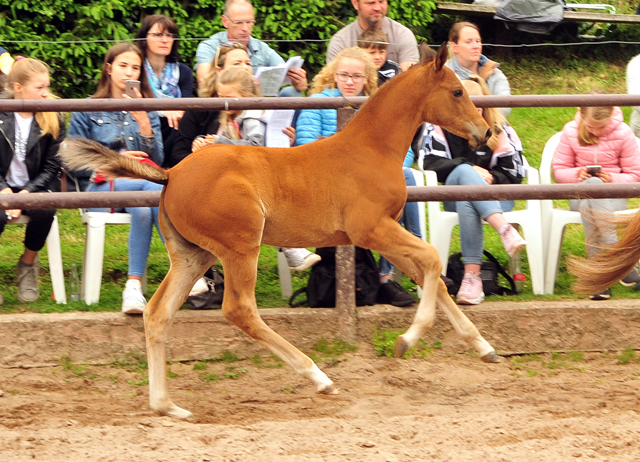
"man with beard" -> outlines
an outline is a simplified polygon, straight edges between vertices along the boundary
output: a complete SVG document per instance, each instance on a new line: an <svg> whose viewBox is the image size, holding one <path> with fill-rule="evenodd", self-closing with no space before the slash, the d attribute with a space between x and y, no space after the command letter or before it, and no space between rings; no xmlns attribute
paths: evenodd
<svg viewBox="0 0 640 462"><path fill-rule="evenodd" d="M342 49L357 46L358 38L363 31L369 29L380 29L389 36L388 59L400 64L401 69L405 71L413 64L418 62L419 58L416 37L408 28L387 17L388 0L351 0L354 7L358 13L358 19L337 32L330 40L327 53L327 63L333 60Z"/></svg>

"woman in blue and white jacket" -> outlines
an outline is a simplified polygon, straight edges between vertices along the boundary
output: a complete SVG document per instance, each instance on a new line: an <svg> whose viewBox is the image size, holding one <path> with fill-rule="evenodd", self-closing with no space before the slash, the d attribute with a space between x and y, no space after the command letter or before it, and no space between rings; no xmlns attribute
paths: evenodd
<svg viewBox="0 0 640 462"><path fill-rule="evenodd" d="M96 111L72 113L68 137L82 137L95 141L128 157L144 162L151 161L158 165L162 165L164 157L159 117L155 111L119 111L115 112ZM123 210L131 214L131 223L129 235L129 262L128 279L123 295L122 311L127 314L137 314L142 312L147 302L142 293L141 280L146 267L154 223L162 239L158 223L158 207L128 207ZM124 94L126 80L140 80L140 92L136 91L137 97L153 97L143 66L143 57L138 47L127 43L120 43L111 47L107 53L96 93L90 98L130 98ZM71 176L75 179L79 189L89 191L146 191L161 190L163 186L144 180L124 179L120 178L110 181L96 172L84 170L71 172ZM93 209L91 210L108 212L110 209Z"/></svg>
<svg viewBox="0 0 640 462"><path fill-rule="evenodd" d="M342 50L335 59L325 66L313 80L310 92L312 97L339 97L370 96L378 89L378 75L377 70L369 54L360 48L354 47ZM302 110L296 124L296 138L295 145L303 145L335 134L337 130L337 109L310 109ZM382 285L379 294L378 303L388 303L398 306L408 306L415 303L415 299L392 280L393 265L382 256L380 262L380 276ZM413 234L420 237L419 221L418 216L419 211L416 203L407 203L400 222ZM405 168L405 179L408 185L415 185L415 180L410 170ZM405 164L411 165L413 161L413 152L409 152Z"/></svg>
<svg viewBox="0 0 640 462"><path fill-rule="evenodd" d="M439 127L429 124L425 124L423 131L414 141L414 151L418 152L419 166L425 170L432 170L436 172L439 181L447 185L471 185L516 184L521 183L524 173L521 142L516 132L506 121L496 108L477 108L492 130L492 135L485 145L472 149L466 140L443 130ZM459 201L443 203L445 210L457 212L459 216L461 245L465 274L456 297L459 304L479 304L485 299L480 274L484 244L483 219L497 231L508 254L513 257L527 244L519 234L504 218L503 212L510 211L515 205L513 201ZM471 76L470 80L461 81L469 95L486 95L490 93L484 81L478 76Z"/></svg>

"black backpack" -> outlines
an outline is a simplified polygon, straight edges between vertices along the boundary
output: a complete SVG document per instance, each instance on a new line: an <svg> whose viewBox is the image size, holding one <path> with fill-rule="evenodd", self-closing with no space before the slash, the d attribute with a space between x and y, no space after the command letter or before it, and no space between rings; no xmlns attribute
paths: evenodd
<svg viewBox="0 0 640 462"><path fill-rule="evenodd" d="M516 286L512 277L508 275L494 256L485 250L483 253L487 257L489 261L484 261L481 266L481 277L483 285L483 292L487 295L512 295L517 294ZM464 266L461 253L455 253L449 257L446 276L451 282L451 284L447 284L448 290L451 295L457 294L464 276ZM509 284L511 289L500 286L498 282L498 275L502 275Z"/></svg>
<svg viewBox="0 0 640 462"><path fill-rule="evenodd" d="M221 308L224 294L224 278L218 267L214 265L205 273L204 278L210 288L207 292L197 295L187 297L186 302L190 309L199 310L208 310Z"/></svg>
<svg viewBox="0 0 640 462"><path fill-rule="evenodd" d="M308 307L335 307L336 286L335 271L335 261L336 247L327 247L323 248L316 248L315 252L323 259L312 267L307 287L303 287L294 292L290 300L290 306L295 307L302 305L305 301L295 302L295 298L306 291ZM378 291L380 284L378 267L371 251L367 249L355 247L356 298L356 306L375 305Z"/></svg>

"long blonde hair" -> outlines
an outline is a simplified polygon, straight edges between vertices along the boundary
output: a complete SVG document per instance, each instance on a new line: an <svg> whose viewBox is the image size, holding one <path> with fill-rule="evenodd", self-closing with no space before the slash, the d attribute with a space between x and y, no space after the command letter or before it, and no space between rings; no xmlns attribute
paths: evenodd
<svg viewBox="0 0 640 462"><path fill-rule="evenodd" d="M204 80L204 85L198 91L198 95L201 97L216 97L216 90L218 75L224 68L226 61L226 55L231 51L237 49L243 50L248 54L248 50L246 46L239 42L230 42L220 45L217 49L208 72Z"/></svg>
<svg viewBox="0 0 640 462"><path fill-rule="evenodd" d="M216 80L216 86L215 90L217 95L219 85L227 85L235 87L243 97L262 97L261 91L255 82L252 75L246 69L238 67L231 67L220 72ZM226 132L229 138L238 140L242 138L234 122L237 115L232 114L228 111L221 111L219 119L220 124Z"/></svg>
<svg viewBox="0 0 640 462"><path fill-rule="evenodd" d="M482 115L486 123L488 124L492 131L492 136L485 144L494 151L498 146L498 136L504 129L507 124L506 119L502 116L497 108L493 107L489 108L485 107L482 112ZM467 80L463 80L462 83L470 96L492 95L485 81L479 75L471 74Z"/></svg>
<svg viewBox="0 0 640 462"><path fill-rule="evenodd" d="M603 106L599 107L579 107L580 118L578 124L578 141L580 146L586 146L598 144L599 140L596 136L589 132L584 121L584 117L590 117L595 121L600 121L611 117L614 110L614 106ZM601 90L594 90L588 94L606 94Z"/></svg>
<svg viewBox="0 0 640 462"><path fill-rule="evenodd" d="M378 72L369 54L364 50L358 47L354 47L344 49L337 55L335 59L328 64L313 78L309 95L319 93L328 88L332 89L336 88L335 77L336 69L342 58L351 58L359 60L365 64L365 75L368 77L363 90L364 96L369 96L377 90L378 86Z"/></svg>
<svg viewBox="0 0 640 462"><path fill-rule="evenodd" d="M14 87L15 84L25 85L32 79L34 75L51 73L48 65L40 60L29 58L23 58L14 62L11 71L7 77L7 85L5 92L8 98L15 98ZM60 128L61 114L54 112L35 112L35 119L42 131L42 135L51 134L55 139L60 135ZM52 93L48 93L47 99L58 99Z"/></svg>

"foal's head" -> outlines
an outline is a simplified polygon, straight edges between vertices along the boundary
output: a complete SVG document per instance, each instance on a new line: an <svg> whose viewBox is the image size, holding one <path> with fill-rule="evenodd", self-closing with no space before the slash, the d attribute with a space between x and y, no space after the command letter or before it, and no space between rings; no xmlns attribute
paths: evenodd
<svg viewBox="0 0 640 462"><path fill-rule="evenodd" d="M491 131L485 121L480 115L471 101L467 92L459 79L454 72L445 66L447 58L447 51L446 46L442 45L438 52L435 60L420 65L420 72L426 85L428 85L422 104L422 117L424 122L429 122L440 126L450 132L467 139L472 146L482 145L491 135Z"/></svg>

